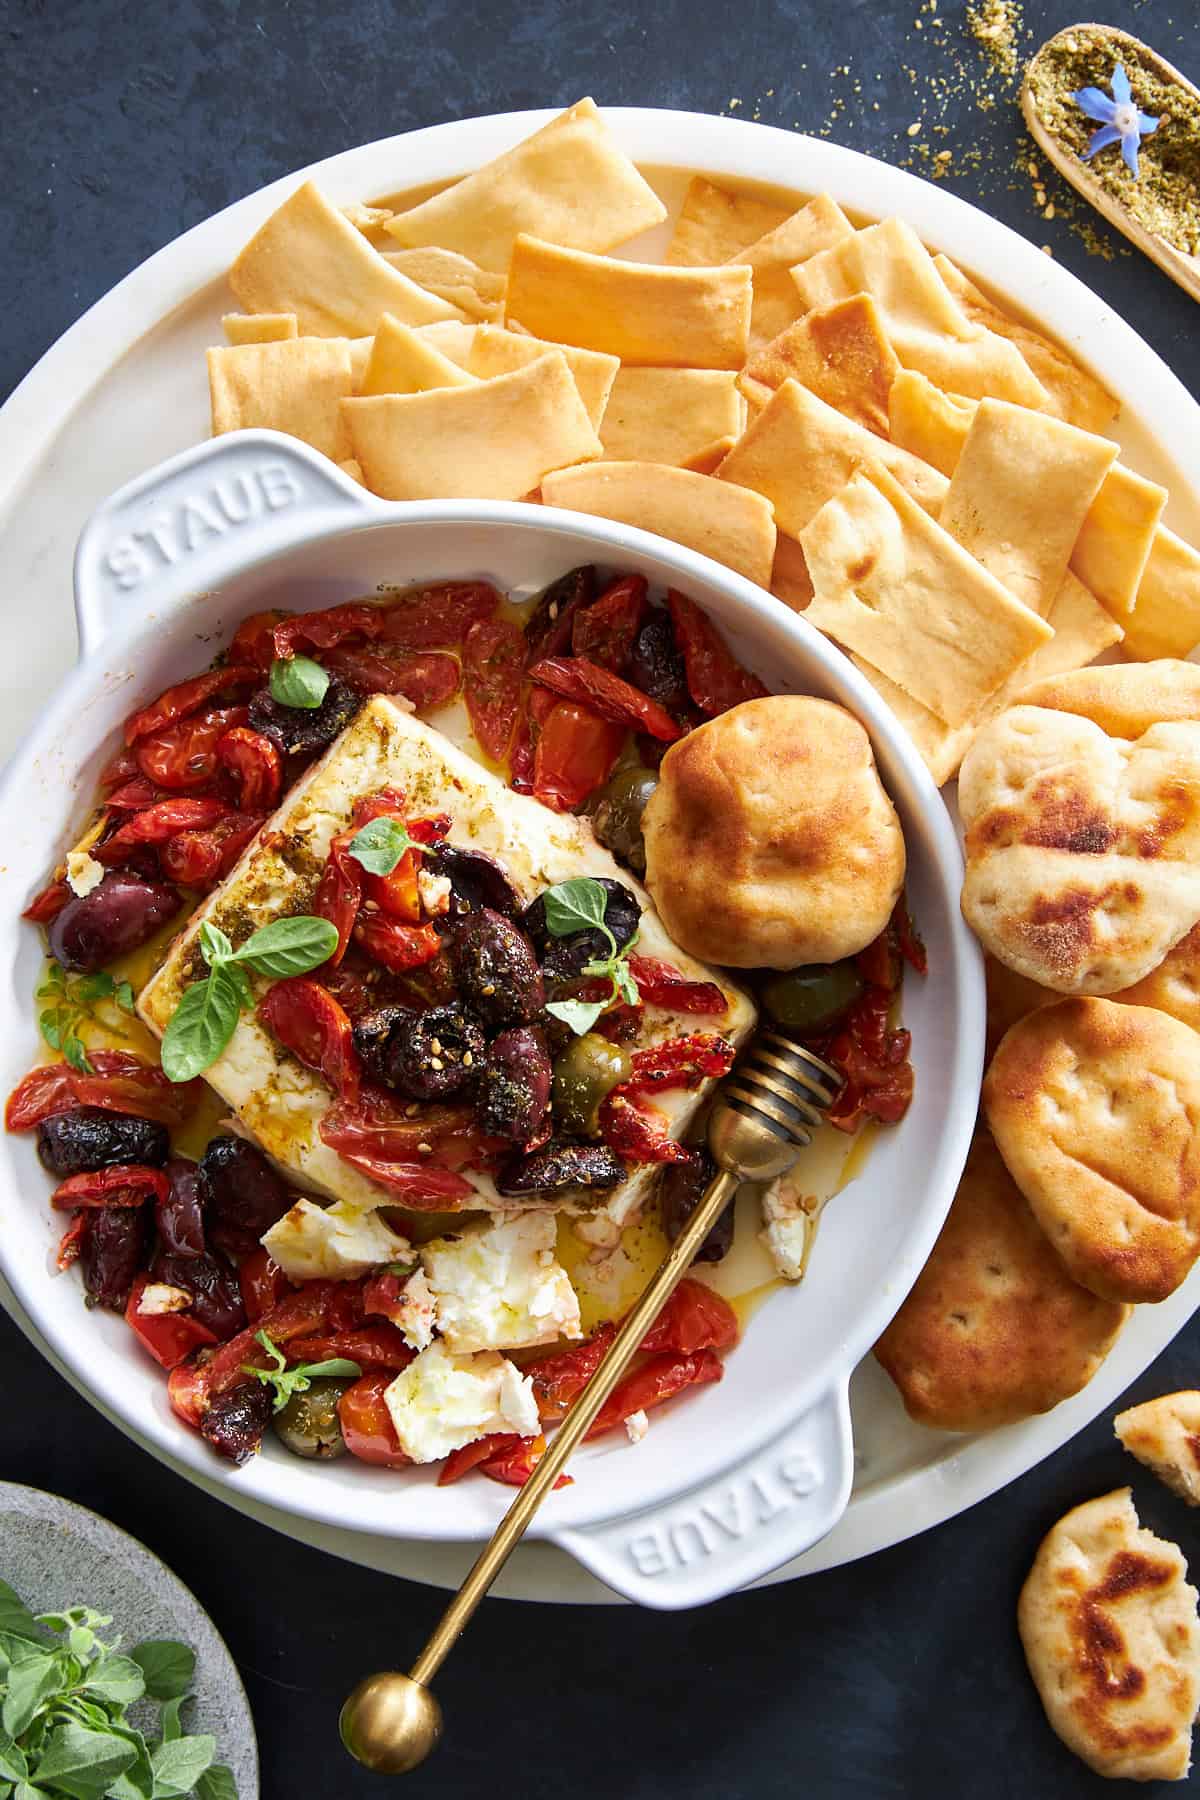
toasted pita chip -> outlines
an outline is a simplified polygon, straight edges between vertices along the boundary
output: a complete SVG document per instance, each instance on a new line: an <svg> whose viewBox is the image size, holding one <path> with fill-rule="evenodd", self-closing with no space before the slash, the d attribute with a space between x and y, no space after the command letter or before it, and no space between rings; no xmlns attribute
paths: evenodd
<svg viewBox="0 0 1200 1800"><path fill-rule="evenodd" d="M337 466L344 473L360 485L366 486L365 478L361 466L356 459L350 458L339 462Z"/></svg>
<svg viewBox="0 0 1200 1800"><path fill-rule="evenodd" d="M1187 658L1200 643L1200 553L1164 526L1158 526L1133 611L1123 619L1127 651L1137 659L1150 660L1163 657Z"/></svg>
<svg viewBox="0 0 1200 1800"><path fill-rule="evenodd" d="M603 462L555 472L541 482L544 503L611 519L655 533L700 552L764 587L769 583L775 546L775 531L770 504L755 494L689 471L649 462Z"/></svg>
<svg viewBox="0 0 1200 1800"><path fill-rule="evenodd" d="M478 327L474 322L443 321L417 328L421 336L452 362L463 368L468 366Z"/></svg>
<svg viewBox="0 0 1200 1800"><path fill-rule="evenodd" d="M1167 490L1118 463L1114 463L1080 531L1070 562L1074 571L1123 625L1128 622L1134 608L1167 498Z"/></svg>
<svg viewBox="0 0 1200 1800"><path fill-rule="evenodd" d="M476 378L449 359L428 339L385 313L376 333L371 354L356 393L365 396L416 393L438 388L470 385Z"/></svg>
<svg viewBox="0 0 1200 1800"><path fill-rule="evenodd" d="M693 472L708 475L714 475L738 439L735 435L727 435L714 440L685 459L680 466Z"/></svg>
<svg viewBox="0 0 1200 1800"><path fill-rule="evenodd" d="M754 196L720 187L702 176L693 176L688 185L665 256L668 266L713 266L735 259L737 253L768 233L790 215L787 207Z"/></svg>
<svg viewBox="0 0 1200 1800"><path fill-rule="evenodd" d="M977 728L1011 704L1032 681L1080 669L1120 640L1121 627L1069 571L1046 618L1055 635L1022 663L983 704L977 716L958 726L950 726L856 654L851 659L892 709L913 740L938 787L954 777Z"/></svg>
<svg viewBox="0 0 1200 1800"><path fill-rule="evenodd" d="M282 341L210 349L207 353L213 436L244 428L263 427L284 432L306 442L335 461L344 460L352 451L339 410L340 402L352 393L352 371L348 344L345 339L302 337Z"/></svg>
<svg viewBox="0 0 1200 1800"><path fill-rule="evenodd" d="M386 225L388 234L407 247L435 246L465 255L487 270L505 271L518 233L529 233L556 244L603 253L666 218L666 208L612 138L592 100L584 99L499 157L413 209L394 216Z"/></svg>
<svg viewBox="0 0 1200 1800"><path fill-rule="evenodd" d="M1052 639L1052 628L1016 598L943 531L880 465L862 468L839 494L827 502L799 535L816 595L806 611L809 621L872 664L948 724L957 725L976 715L985 700L1039 645Z"/></svg>
<svg viewBox="0 0 1200 1800"><path fill-rule="evenodd" d="M472 374L485 379L523 367L550 351L559 352L566 361L594 429L599 430L620 364L617 357L564 344L553 343L492 325L481 325L475 333L465 364Z"/></svg>
<svg viewBox="0 0 1200 1800"><path fill-rule="evenodd" d="M1080 530L1116 457L1117 446L1110 440L1080 430L1046 414L986 398L979 403L939 515L939 524L1018 598L1044 617L1061 588Z"/></svg>
<svg viewBox="0 0 1200 1800"><path fill-rule="evenodd" d="M1012 342L971 321L941 279L931 257L911 227L900 218L889 218L844 240L792 270L805 310L823 307L862 291L874 296L893 348L904 367L916 368L945 390L975 397L992 396L1044 409L1048 396Z"/></svg>
<svg viewBox="0 0 1200 1800"><path fill-rule="evenodd" d="M359 202L351 202L340 209L344 217L360 232L367 233L380 229L392 215L392 208L375 206Z"/></svg>
<svg viewBox="0 0 1200 1800"><path fill-rule="evenodd" d="M293 339L299 335L297 319L295 313L248 314L224 314L222 324L228 343L233 346L271 342Z"/></svg>
<svg viewBox="0 0 1200 1800"><path fill-rule="evenodd" d="M889 434L893 442L933 466L948 478L952 477L972 422L977 404L974 400L944 392L925 376L914 370L901 369L894 379L888 398Z"/></svg>
<svg viewBox="0 0 1200 1800"><path fill-rule="evenodd" d="M751 347L766 345L798 317L803 308L790 271L795 265L853 235L853 226L830 195L821 193L761 238L725 260L752 267L754 294L751 327Z"/></svg>
<svg viewBox="0 0 1200 1800"><path fill-rule="evenodd" d="M878 310L871 296L861 294L804 315L750 357L739 383L755 382L768 392L777 389L785 379L795 379L829 404L879 436L889 435L889 395L901 367L885 334Z"/></svg>
<svg viewBox="0 0 1200 1800"><path fill-rule="evenodd" d="M351 367L351 393L357 395L360 391L374 346L374 336L365 336L346 340Z"/></svg>
<svg viewBox="0 0 1200 1800"><path fill-rule="evenodd" d="M432 247L383 251L385 260L409 279L453 305L470 318L482 320L496 320L502 315L506 281L503 275L480 267L464 256Z"/></svg>
<svg viewBox="0 0 1200 1800"><path fill-rule="evenodd" d="M937 513L947 490L947 482L937 471L865 429L792 380L785 380L718 470L720 477L763 494L774 505L777 527L798 539L816 512L842 488L860 464L872 458L882 463L915 499L931 513Z"/></svg>
<svg viewBox="0 0 1200 1800"><path fill-rule="evenodd" d="M741 433L745 408L733 371L631 367L618 370L600 428L606 461L644 461L685 466L691 457L708 451L717 439L727 437L735 441Z"/></svg>
<svg viewBox="0 0 1200 1800"><path fill-rule="evenodd" d="M372 334L385 311L412 325L461 316L457 310L407 279L388 264L311 180L301 186L272 214L238 256L229 273L230 285L245 313L294 311L302 335L334 336Z"/></svg>
<svg viewBox="0 0 1200 1800"><path fill-rule="evenodd" d="M970 319L1014 343L1045 390L1050 402L1049 411L1082 429L1100 433L1114 420L1120 404L1095 378L1052 342L995 306L945 255L936 254L933 260L939 274Z"/></svg>
<svg viewBox="0 0 1200 1800"><path fill-rule="evenodd" d="M526 367L490 380L414 394L361 397L344 400L341 411L369 488L387 499L472 498L517 500L529 494L549 471L599 454L601 448L563 355L551 351Z"/></svg>
<svg viewBox="0 0 1200 1800"><path fill-rule="evenodd" d="M713 268L668 267L619 260L563 248L523 234L517 239L509 269L506 320L543 339L608 353L636 365L736 369L745 361L752 299L751 270L739 264Z"/></svg>
<svg viewBox="0 0 1200 1800"><path fill-rule="evenodd" d="M777 535L776 549L771 582L771 593L795 611L805 611L815 594L801 545L793 538L780 531Z"/></svg>

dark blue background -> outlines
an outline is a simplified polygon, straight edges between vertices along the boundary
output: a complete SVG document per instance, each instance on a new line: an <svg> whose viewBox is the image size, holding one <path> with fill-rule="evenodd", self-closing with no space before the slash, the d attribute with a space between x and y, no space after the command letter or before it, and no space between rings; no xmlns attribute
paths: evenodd
<svg viewBox="0 0 1200 1800"><path fill-rule="evenodd" d="M989 75L964 24L962 0L942 0L938 25L922 0L657 0L653 8L575 1L428 0L422 9L369 0L246 5L216 0L6 0L0 8L0 269L0 394L6 394L66 326L144 257L213 211L292 169L362 141L455 117L568 102L589 91L602 102L724 111L830 135L892 161L920 158L906 126L922 117L924 142L952 151L951 185L1054 253L1122 311L1194 389L1200 379L1193 305L1140 256L1090 256L1066 219L1040 217L1028 176L1013 169L1023 132L1010 90ZM1015 1596L1041 1535L1068 1506L1131 1480L1145 1521L1196 1551L1195 1518L1116 1448L1107 1415L1044 1466L951 1524L862 1564L681 1616L489 1603L439 1682L450 1734L435 1764L407 1782L412 1795L720 1800L972 1794L978 1800L1108 1792L1051 1735L1025 1672L1014 1628ZM336 1748L334 1720L343 1693L363 1671L411 1658L443 1604L438 1593L372 1575L295 1545L219 1507L133 1448L59 1381L7 1322L0 1321L0 1475L60 1492L108 1515L167 1559L212 1613L242 1667L259 1726L267 1800L381 1795L388 1785L355 1770ZM1137 0L1107 13L1196 74L1200 47L1192 0ZM1131 1392L1135 1400L1198 1381L1200 1330L1193 1326ZM1028 0L1026 48L1079 16L1079 0Z"/></svg>

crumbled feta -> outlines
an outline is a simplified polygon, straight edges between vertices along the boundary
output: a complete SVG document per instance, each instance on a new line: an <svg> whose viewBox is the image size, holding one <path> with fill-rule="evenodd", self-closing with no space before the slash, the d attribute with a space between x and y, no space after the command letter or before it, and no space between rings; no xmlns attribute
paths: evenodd
<svg viewBox="0 0 1200 1800"><path fill-rule="evenodd" d="M418 870L417 879L418 893L423 910L427 916L432 917L445 913L449 909L452 886L449 877L436 875L422 868Z"/></svg>
<svg viewBox="0 0 1200 1800"><path fill-rule="evenodd" d="M142 1291L137 1308L139 1314L149 1316L165 1315L184 1311L192 1306L193 1296L186 1290L163 1283L148 1283Z"/></svg>
<svg viewBox="0 0 1200 1800"><path fill-rule="evenodd" d="M763 1192L762 1201L764 1228L760 1236L782 1279L798 1282L803 1278L812 1225L810 1209L814 1198L800 1189L795 1171L789 1171L774 1180Z"/></svg>
<svg viewBox="0 0 1200 1800"><path fill-rule="evenodd" d="M390 1229L376 1211L356 1207L343 1200L324 1208L307 1199L301 1199L263 1235L260 1241L283 1272L294 1280L317 1278L352 1279L407 1252L409 1243Z"/></svg>
<svg viewBox="0 0 1200 1800"><path fill-rule="evenodd" d="M436 1321L436 1306L435 1297L423 1269L418 1269L407 1281L397 1307L392 1316L410 1347L418 1351L425 1349L433 1340Z"/></svg>
<svg viewBox="0 0 1200 1800"><path fill-rule="evenodd" d="M495 1216L489 1225L470 1227L457 1234L428 1243L420 1249L421 1261L436 1303L436 1325L451 1351L458 1352L535 1346L581 1335L579 1302L568 1276L555 1258L556 1221L549 1212L530 1212L509 1217Z"/></svg>
<svg viewBox="0 0 1200 1800"><path fill-rule="evenodd" d="M90 894L102 881L106 871L103 865L86 851L75 850L68 853L66 860L66 879L68 885L76 896L82 898Z"/></svg>
<svg viewBox="0 0 1200 1800"><path fill-rule="evenodd" d="M437 1340L417 1356L386 1389L384 1397L396 1434L405 1453L416 1463L434 1462L485 1435L501 1433L532 1437L540 1430L532 1380L494 1350L470 1355L455 1355Z"/></svg>
<svg viewBox="0 0 1200 1800"><path fill-rule="evenodd" d="M636 1412L627 1417L624 1422L630 1442L634 1444L640 1443L645 1437L648 1430L649 1421L647 1412L643 1409Z"/></svg>

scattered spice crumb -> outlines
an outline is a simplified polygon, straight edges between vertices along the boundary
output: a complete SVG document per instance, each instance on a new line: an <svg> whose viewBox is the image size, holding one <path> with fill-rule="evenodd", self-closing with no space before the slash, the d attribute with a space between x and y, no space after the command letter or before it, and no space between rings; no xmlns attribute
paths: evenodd
<svg viewBox="0 0 1200 1800"><path fill-rule="evenodd" d="M1023 23L1022 8L1017 0L972 0L967 9L967 19L970 30L984 50L997 73L1005 77L1014 76L1018 62L1018 42Z"/></svg>

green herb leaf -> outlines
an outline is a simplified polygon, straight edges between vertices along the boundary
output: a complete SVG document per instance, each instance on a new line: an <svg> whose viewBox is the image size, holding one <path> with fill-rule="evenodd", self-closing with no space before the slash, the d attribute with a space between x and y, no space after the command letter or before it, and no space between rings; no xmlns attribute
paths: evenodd
<svg viewBox="0 0 1200 1800"><path fill-rule="evenodd" d="M56 1651L31 1648L26 1655L13 1661L7 1676L7 1692L0 1715L0 1722L10 1738L16 1739L27 1729L46 1699L63 1691L70 1683L64 1679L63 1659Z"/></svg>
<svg viewBox="0 0 1200 1800"><path fill-rule="evenodd" d="M555 937L566 937L584 929L598 928L607 931L605 923L606 892L596 879L589 877L577 877L558 883L543 892L547 928ZM615 951L615 942L609 933Z"/></svg>
<svg viewBox="0 0 1200 1800"><path fill-rule="evenodd" d="M43 1641L33 1614L7 1582L0 1580L0 1632L14 1638L24 1639L40 1645Z"/></svg>
<svg viewBox="0 0 1200 1800"><path fill-rule="evenodd" d="M253 1364L242 1364L242 1370L273 1390L273 1411L280 1412L294 1394L308 1391L313 1378L330 1376L358 1378L362 1373L361 1367L350 1359L337 1358L288 1368L286 1358L263 1329L256 1333L256 1339L273 1359L275 1367L267 1371Z"/></svg>
<svg viewBox="0 0 1200 1800"><path fill-rule="evenodd" d="M146 1686L141 1668L138 1663L122 1655L108 1653L93 1663L87 1671L83 1685L86 1692L119 1706L128 1706L142 1698Z"/></svg>
<svg viewBox="0 0 1200 1800"><path fill-rule="evenodd" d="M152 1699L165 1702L185 1697L193 1684L195 1669L195 1655L187 1645L175 1640L148 1640L131 1649L130 1656L140 1669L144 1678L146 1693Z"/></svg>
<svg viewBox="0 0 1200 1800"><path fill-rule="evenodd" d="M112 1782L136 1760L136 1748L120 1736L93 1730L72 1721L57 1726L50 1732L33 1773L39 1786L45 1787L52 1783L58 1792L75 1800L102 1800Z"/></svg>
<svg viewBox="0 0 1200 1800"><path fill-rule="evenodd" d="M28 1774L28 1764L24 1752L16 1743L10 1741L0 1746L0 1776L9 1781L20 1781Z"/></svg>
<svg viewBox="0 0 1200 1800"><path fill-rule="evenodd" d="M349 847L349 854L371 873L380 876L386 876L395 869L412 842L404 825L393 819L381 817L367 823L357 832Z"/></svg>
<svg viewBox="0 0 1200 1800"><path fill-rule="evenodd" d="M592 1029L609 1004L608 999L595 1002L572 1000L548 1002L544 1010L565 1024L577 1035L583 1036Z"/></svg>
<svg viewBox="0 0 1200 1800"><path fill-rule="evenodd" d="M93 1074L94 1070L88 1058L85 1045L77 1035L73 1033L63 1039L62 1048L63 1054L69 1066L84 1074Z"/></svg>
<svg viewBox="0 0 1200 1800"><path fill-rule="evenodd" d="M14 1800L54 1800L54 1796L49 1794L45 1789L27 1782L21 1782L15 1788L10 1790Z"/></svg>
<svg viewBox="0 0 1200 1800"><path fill-rule="evenodd" d="M225 1764L213 1764L197 1782L195 1790L196 1800L238 1800L238 1790L232 1770Z"/></svg>
<svg viewBox="0 0 1200 1800"><path fill-rule="evenodd" d="M232 961L247 964L260 974L277 980L303 974L325 962L337 947L338 931L332 923L320 917L301 915L280 919L256 931L233 955Z"/></svg>
<svg viewBox="0 0 1200 1800"><path fill-rule="evenodd" d="M278 703L288 707L313 710L320 706L330 685L330 677L318 663L303 655L296 655L288 659L276 658L272 663L269 680L269 688L272 698Z"/></svg>
<svg viewBox="0 0 1200 1800"><path fill-rule="evenodd" d="M155 1800L170 1800L191 1794L200 1779L212 1764L215 1754L215 1737L206 1734L181 1737L161 1744L151 1750Z"/></svg>
<svg viewBox="0 0 1200 1800"><path fill-rule="evenodd" d="M115 985L113 997L118 1007L127 1013L132 1014L135 1006L135 997L132 985L128 980L121 980Z"/></svg>
<svg viewBox="0 0 1200 1800"><path fill-rule="evenodd" d="M195 983L186 990L164 1033L160 1054L161 1065L169 1080L176 1083L189 1081L209 1067L222 1053L235 1031L243 1002L243 988L224 966L218 965L206 979Z"/></svg>
<svg viewBox="0 0 1200 1800"><path fill-rule="evenodd" d="M201 926L199 936L200 949L205 961L212 967L231 958L234 954L234 947L229 937L219 928L213 925L208 921L204 921Z"/></svg>
<svg viewBox="0 0 1200 1800"><path fill-rule="evenodd" d="M62 1050L63 1027L64 1017L69 1021L70 1016L63 1007L56 1007L43 1011L39 1016L39 1028L43 1037L50 1047L58 1051Z"/></svg>
<svg viewBox="0 0 1200 1800"><path fill-rule="evenodd" d="M123 1720L112 1722L109 1728L113 1735L130 1744L134 1751L134 1759L105 1791L107 1800L153 1800L155 1784L149 1749L142 1733Z"/></svg>
<svg viewBox="0 0 1200 1800"><path fill-rule="evenodd" d="M181 1716L183 1706L189 1702L191 1695L182 1693L165 1702L162 1706L159 1723L161 1741L171 1741L183 1735Z"/></svg>
<svg viewBox="0 0 1200 1800"><path fill-rule="evenodd" d="M86 1003L92 1000L111 997L117 984L111 972L101 970L79 978L74 985L74 990L78 999Z"/></svg>

